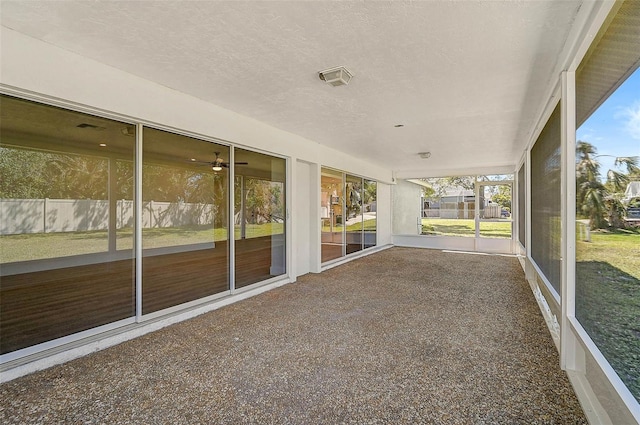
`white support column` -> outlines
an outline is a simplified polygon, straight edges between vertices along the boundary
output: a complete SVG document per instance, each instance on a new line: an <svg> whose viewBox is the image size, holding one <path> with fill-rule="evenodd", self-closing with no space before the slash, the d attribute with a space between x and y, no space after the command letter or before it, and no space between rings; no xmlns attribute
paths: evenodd
<svg viewBox="0 0 640 425"><path fill-rule="evenodd" d="M285 192L285 209L284 213L285 217L285 255L286 260L285 265L288 276L291 282L295 282L298 275L298 252L291 247L295 246L299 250L298 243L299 238L297 224L305 218L298 216L294 219L290 213L298 198L298 162L296 157L288 157L286 161Z"/></svg>
<svg viewBox="0 0 640 425"><path fill-rule="evenodd" d="M531 243L531 227L532 215L531 192L532 188L531 179L531 146L526 150L525 167L525 246L526 258L525 265L525 276L528 281L531 281L535 275L535 271L532 265Z"/></svg>
<svg viewBox="0 0 640 425"><path fill-rule="evenodd" d="M311 205L310 206L310 216L307 218L310 220L309 231L309 245L310 259L309 266L312 273L321 273L321 235L322 229L320 216L321 204L321 168L320 164L314 163L310 163L310 167L309 185Z"/></svg>
<svg viewBox="0 0 640 425"><path fill-rule="evenodd" d="M575 72L564 71L561 76L562 84L561 107L561 145L562 163L561 184L562 202L561 206L562 238L561 252L562 257L561 292L561 305L562 315L561 319L560 360L562 370L576 370L576 343L575 338L570 330L569 319L575 316L575 262L576 258L575 245L576 236L575 232L576 224L575 206L576 202L575 156L576 142L576 129Z"/></svg>

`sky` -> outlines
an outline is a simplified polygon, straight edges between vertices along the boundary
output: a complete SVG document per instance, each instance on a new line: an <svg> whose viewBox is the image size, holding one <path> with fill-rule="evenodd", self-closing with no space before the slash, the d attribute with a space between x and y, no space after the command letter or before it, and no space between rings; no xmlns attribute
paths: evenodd
<svg viewBox="0 0 640 425"><path fill-rule="evenodd" d="M619 157L632 156L640 156L640 67L577 129L577 140L588 142L596 147L598 155L611 155ZM604 180L609 169L613 169L626 172L626 170L614 167L615 158L604 156L597 158L601 165L600 172Z"/></svg>

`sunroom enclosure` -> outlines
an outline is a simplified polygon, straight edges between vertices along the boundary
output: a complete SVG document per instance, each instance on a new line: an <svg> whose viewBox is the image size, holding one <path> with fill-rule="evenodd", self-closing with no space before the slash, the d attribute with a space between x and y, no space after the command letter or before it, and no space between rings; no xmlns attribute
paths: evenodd
<svg viewBox="0 0 640 425"><path fill-rule="evenodd" d="M510 201L514 222L512 247L495 251L518 255L561 356L561 366L567 371L581 399L591 401L588 415L593 423L635 423L640 421L640 371L638 367L640 348L640 234L632 214L636 201L628 189L639 180L640 135L634 121L640 101L640 52L637 48L640 42L640 5L636 2L618 2L610 8L601 8L598 22L593 24L593 37L582 41L558 78L537 126L514 172L514 198ZM473 204L489 205L478 190L484 183L464 188L457 186L457 192L425 196L423 187L430 177L458 182L470 178L463 176L406 175L394 188L394 245L484 252L473 238L480 231L469 222L481 222L480 208ZM454 203L444 215L454 213L458 235L437 224L444 222L442 208L446 200Z"/></svg>
<svg viewBox="0 0 640 425"><path fill-rule="evenodd" d="M92 146L51 149L49 137L17 137L6 144L24 173L18 176L28 182L45 163L71 178L69 163L81 164L85 173L72 194L67 186L53 188L58 194L8 193L4 199L20 199L33 214L15 214L21 226L35 226L47 241L56 238L52 229L74 230L80 237L61 241L52 252L41 242L22 249L18 238L3 249L2 288L10 291L21 284L33 285L41 279L59 282L64 291L37 291L38 297L24 295L35 307L18 311L26 305L1 296L12 308L1 307L9 326L2 325L3 345L6 330L15 325L13 347L3 348L3 363L12 367L35 351L48 349L54 337L59 351L84 338L88 329L100 330L91 334L94 350L116 330L161 319L167 315L226 299L226 294L242 295L267 282L294 282L297 276L358 256L358 247L367 248L365 198L346 200L348 188L376 182L376 245L413 246L484 252L477 242L497 242L486 237L491 223L510 224L507 246L494 251L517 254L561 354L562 364L594 423L640 423L637 386L638 304L626 304L624 314L619 314L620 300L637 301L637 275L629 267L640 255L637 243L626 244L619 263L583 256L586 248L595 247L603 233L594 232L593 242L583 241L576 229L580 221L591 220L581 208L580 187L582 175L576 175L576 152L581 124L638 68L638 2L583 2L569 44L563 50L542 107L522 145L520 160L508 165L457 171L471 176L512 172L510 212L497 218L493 207L487 216L479 216L480 203L462 199L462 215L474 212L472 237L420 236L422 224L421 187L407 179L454 176L450 174L395 172L324 147L176 91L152 83L3 27L3 93L20 103L26 99L80 113L85 117L72 130L94 135ZM72 292L77 304L46 318L54 300ZM43 316L40 327L50 333L38 341L38 331L19 329L22 318ZM120 301L111 318L100 317L105 295L113 295ZM69 280L69 268L79 272L93 285L88 293ZM172 187L143 184L158 171L171 178ZM164 293L165 268L174 270L176 284ZM323 262L324 236L339 253ZM621 317L618 328L598 327L603 317ZM365 238L355 243L356 252L348 254L349 231ZM600 290L619 285L621 297L605 298ZM335 181L325 200L323 180L332 170ZM200 256L206 267L200 270L191 263ZM348 200L356 211L348 220L346 214ZM217 156L227 165L213 171ZM12 284L10 280L22 274L30 278ZM255 204L255 194L264 194L262 206ZM262 263L248 259L263 252ZM49 69L46 78L31 71ZM611 278L605 285L599 277L604 272ZM202 184L211 189L205 194L197 190ZM615 155L632 156L638 153L619 151ZM170 150L180 144L180 157ZM65 135L64 143L74 142L72 135ZM39 161L37 155L47 155L47 161ZM12 134L3 128L2 139ZM616 62L614 70L604 66ZM145 288L144 281L157 284Z"/></svg>

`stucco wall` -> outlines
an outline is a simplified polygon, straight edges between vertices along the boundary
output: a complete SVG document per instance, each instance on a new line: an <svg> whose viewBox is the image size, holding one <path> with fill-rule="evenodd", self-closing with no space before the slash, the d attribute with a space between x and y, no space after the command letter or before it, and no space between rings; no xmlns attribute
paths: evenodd
<svg viewBox="0 0 640 425"><path fill-rule="evenodd" d="M418 221L420 217L420 203L421 187L415 184L399 179L396 184L392 188L392 207L393 221L392 230L394 235L418 235Z"/></svg>

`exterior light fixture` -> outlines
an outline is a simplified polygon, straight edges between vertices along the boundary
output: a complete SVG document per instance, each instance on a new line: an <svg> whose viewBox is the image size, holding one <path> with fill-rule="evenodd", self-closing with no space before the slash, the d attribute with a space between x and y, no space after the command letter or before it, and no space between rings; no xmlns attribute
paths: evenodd
<svg viewBox="0 0 640 425"><path fill-rule="evenodd" d="M354 75L343 66L332 68L319 72L319 78L323 81L330 85L335 87L345 85L349 83L353 76Z"/></svg>
<svg viewBox="0 0 640 425"><path fill-rule="evenodd" d="M101 147L105 147L108 145L104 143L100 143L99 146Z"/></svg>
<svg viewBox="0 0 640 425"><path fill-rule="evenodd" d="M431 152L427 151L428 152L421 152L417 154L423 159L427 159L431 157Z"/></svg>

